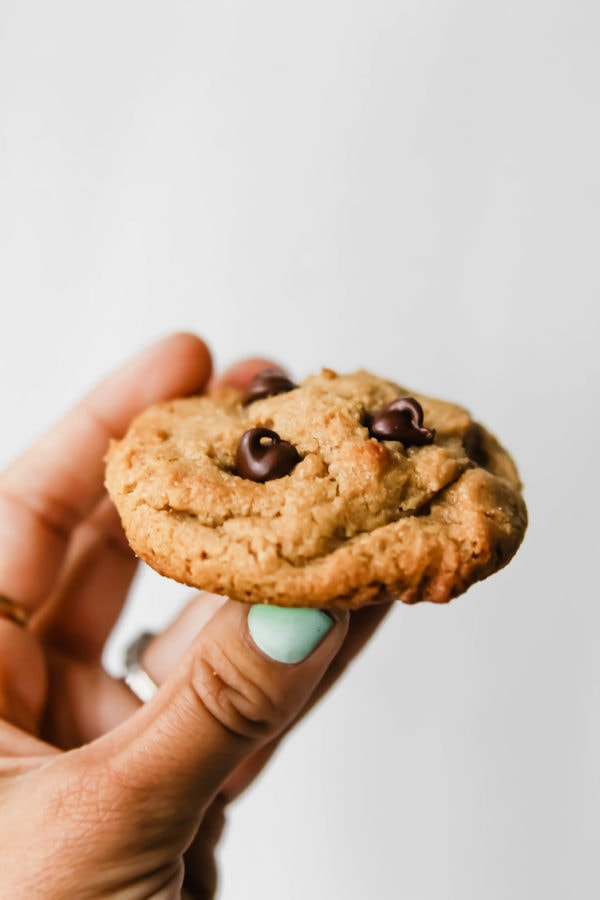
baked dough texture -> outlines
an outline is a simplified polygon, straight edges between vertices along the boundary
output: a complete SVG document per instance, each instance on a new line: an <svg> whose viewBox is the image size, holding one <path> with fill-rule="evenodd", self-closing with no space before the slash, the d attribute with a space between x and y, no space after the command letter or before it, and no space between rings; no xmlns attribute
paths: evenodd
<svg viewBox="0 0 600 900"><path fill-rule="evenodd" d="M507 564L523 540L528 517L515 464L495 438L462 407L415 393L363 370L342 376L325 369L291 391L244 404L241 392L231 388L154 405L140 415L122 440L112 442L107 457L106 483L134 552L158 572L180 582L247 602L289 606L354 608L394 597L409 603L424 600L444 603ZM297 449L300 459L289 474L260 483L235 473L236 450L242 434L255 426L272 430ZM423 408L425 425L436 433L432 444L408 447L396 440L376 440L369 432L370 416L393 400L410 394Z"/></svg>

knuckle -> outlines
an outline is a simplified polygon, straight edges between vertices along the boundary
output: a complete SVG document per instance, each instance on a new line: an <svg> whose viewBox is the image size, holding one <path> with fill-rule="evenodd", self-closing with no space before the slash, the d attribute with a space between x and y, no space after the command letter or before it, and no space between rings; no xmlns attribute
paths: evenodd
<svg viewBox="0 0 600 900"><path fill-rule="evenodd" d="M196 700L221 727L241 738L256 740L274 735L284 726L286 718L284 703L275 686L260 683L260 672L247 672L221 647L212 642L206 644L194 661L192 672L191 684Z"/></svg>

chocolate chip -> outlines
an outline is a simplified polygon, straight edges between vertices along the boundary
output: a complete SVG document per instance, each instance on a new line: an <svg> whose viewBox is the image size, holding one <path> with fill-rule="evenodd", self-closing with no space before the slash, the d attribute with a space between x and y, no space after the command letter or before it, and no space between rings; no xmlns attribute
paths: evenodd
<svg viewBox="0 0 600 900"><path fill-rule="evenodd" d="M252 379L242 401L244 406L249 404L256 400L291 391L297 387L287 376L283 370L276 368L267 368L257 373Z"/></svg>
<svg viewBox="0 0 600 900"><path fill-rule="evenodd" d="M288 475L299 461L300 457L295 447L290 443L281 439L277 433L266 428L256 427L250 429L243 434L238 444L235 460L235 468L238 475L256 482L264 482Z"/></svg>
<svg viewBox="0 0 600 900"><path fill-rule="evenodd" d="M423 426L423 409L416 399L409 397L404 397L396 399L373 414L369 424L370 435L378 440L393 440L402 442L406 446L420 446L433 443L435 435L435 430L431 430Z"/></svg>
<svg viewBox="0 0 600 900"><path fill-rule="evenodd" d="M473 422L463 439L463 444L468 457L477 465L484 468L490 463L489 455L486 449L485 442L484 432L481 426Z"/></svg>

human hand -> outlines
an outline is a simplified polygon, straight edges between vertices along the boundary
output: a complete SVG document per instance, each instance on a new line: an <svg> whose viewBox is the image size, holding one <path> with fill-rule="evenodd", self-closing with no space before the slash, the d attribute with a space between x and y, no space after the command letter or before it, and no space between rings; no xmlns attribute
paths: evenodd
<svg viewBox="0 0 600 900"><path fill-rule="evenodd" d="M279 609L246 605L200 593L147 649L143 665L161 689L144 706L123 682L105 672L100 658L125 601L137 564L103 489L103 459L109 438L122 435L132 417L152 402L203 390L211 376L211 358L203 342L190 335L176 335L159 342L99 386L0 476L0 862L3 896L41 898L178 898L184 881L190 897L213 897L217 880L213 854L223 826L225 806L253 780L295 722L327 690L369 638L389 608L388 603L328 617L309 610L302 625L286 630ZM278 662L263 639L285 641L306 657L294 663ZM266 361L252 359L230 370L222 379L243 386ZM249 608L257 616L252 638L248 626Z"/></svg>

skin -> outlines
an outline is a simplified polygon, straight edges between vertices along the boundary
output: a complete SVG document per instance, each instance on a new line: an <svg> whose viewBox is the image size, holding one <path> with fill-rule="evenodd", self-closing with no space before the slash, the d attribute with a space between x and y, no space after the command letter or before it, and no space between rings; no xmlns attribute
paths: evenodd
<svg viewBox="0 0 600 900"><path fill-rule="evenodd" d="M26 628L0 616L0 868L5 896L103 898L213 898L216 887L215 849L222 831L227 805L257 777L283 738L312 705L329 689L375 631L390 607L390 602L350 613L336 612L334 625L307 660L289 666L269 659L253 642L247 628L248 606L200 593L147 649L144 664L161 688L151 702L143 706L122 682L106 674L101 663L102 651L124 605L137 564L103 488L103 459L109 438L122 436L132 418L150 403L203 390L216 380L244 387L255 372L274 363L260 359L245 360L215 380L207 345L191 334L176 334L156 343L104 381L0 476L0 593L19 603L31 615Z"/></svg>

